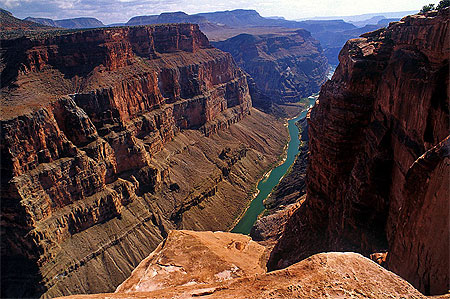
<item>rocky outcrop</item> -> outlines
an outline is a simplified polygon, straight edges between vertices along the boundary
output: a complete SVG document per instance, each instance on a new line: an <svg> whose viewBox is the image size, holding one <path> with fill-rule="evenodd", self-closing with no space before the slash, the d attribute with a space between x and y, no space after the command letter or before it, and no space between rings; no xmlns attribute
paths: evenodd
<svg viewBox="0 0 450 299"><path fill-rule="evenodd" d="M322 87L318 104L313 108L309 121L310 155L307 173L307 199L291 218L282 237L272 253L269 265L271 269L284 267L318 252L333 250L350 250L366 254L387 251L387 268L393 270L426 294L440 294L448 291L449 243L448 151L449 97L449 20L449 8L424 15L408 16L384 29L365 34L359 39L349 40L340 54L340 64L331 80Z"/></svg>
<svg viewBox="0 0 450 299"><path fill-rule="evenodd" d="M252 241L249 237L237 234L218 232L171 231L165 241L133 271L132 275L113 293L103 294L70 296L66 298L193 298L206 296L210 298L328 298L346 297L357 298L425 298L407 282L361 255L353 253L326 253L318 254L285 269L266 273L264 267L264 247Z"/></svg>
<svg viewBox="0 0 450 299"><path fill-rule="evenodd" d="M280 203L280 205L274 208L268 209L270 207L264 202L266 209L264 213L260 216L254 224L250 232L252 239L272 250L283 233L287 223L294 213L303 203L307 195L304 195L299 198L295 197L293 202L286 205ZM282 197L280 201L284 201L286 199ZM286 196L291 198L291 196Z"/></svg>
<svg viewBox="0 0 450 299"><path fill-rule="evenodd" d="M328 63L322 52L319 42L312 38L308 31L300 29L296 31L283 34L276 34L258 35L242 34L221 42L214 42L215 46L224 51L231 53L236 62L252 77L258 90L266 97L275 103L290 102L295 102L317 91L326 79L326 73L328 69ZM264 101L257 102L255 106L264 108Z"/></svg>
<svg viewBox="0 0 450 299"><path fill-rule="evenodd" d="M134 267L154 249L171 229L226 230L241 213L250 188L282 152L287 133L282 123L252 108L245 74L236 66L230 55L212 47L196 25L183 24L151 27L130 27L74 31L24 32L21 38L3 40L0 67L2 83L1 102L1 213L2 297L51 297L68 294L111 291L129 275ZM227 158L220 155L226 148L228 152Z"/></svg>
<svg viewBox="0 0 450 299"><path fill-rule="evenodd" d="M202 285L219 283L233 279L266 273L265 262L267 255L265 248L253 241L248 236L223 232L170 231L167 238L154 252L141 262L139 266L134 270L131 276L116 289L116 293L147 292L185 285L196 285L202 287Z"/></svg>

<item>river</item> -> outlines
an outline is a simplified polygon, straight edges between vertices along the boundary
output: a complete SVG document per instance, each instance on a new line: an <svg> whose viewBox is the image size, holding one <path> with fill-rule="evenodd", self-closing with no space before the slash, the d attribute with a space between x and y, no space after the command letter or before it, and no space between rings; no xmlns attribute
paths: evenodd
<svg viewBox="0 0 450 299"><path fill-rule="evenodd" d="M257 188L259 191L258 195L253 199L244 215L232 230L232 232L236 233L249 234L253 225L256 221L259 214L264 211L265 208L263 202L269 195L286 173L295 160L296 157L299 152L299 147L300 143L299 138L299 131L295 123L306 116L308 110L305 110L298 116L288 121L288 127L290 139L288 146L286 159L283 163L272 170L268 176L266 176L258 183ZM308 97L310 107L315 104L315 100L317 99L317 95Z"/></svg>

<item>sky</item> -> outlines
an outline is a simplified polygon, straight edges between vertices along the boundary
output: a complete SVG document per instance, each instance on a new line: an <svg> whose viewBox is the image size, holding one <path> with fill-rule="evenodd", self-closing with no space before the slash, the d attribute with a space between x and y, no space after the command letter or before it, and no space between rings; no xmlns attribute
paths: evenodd
<svg viewBox="0 0 450 299"><path fill-rule="evenodd" d="M255 9L263 16L282 16L288 19L296 19L326 16L344 16L371 13L419 10L425 4L439 2L432 0L312 0L197 0L192 1L184 0L0 0L0 7L12 12L15 17L22 18L29 16L56 19L79 17L94 17L106 24L125 22L134 16L143 15L159 14L165 12L183 11L190 14L196 13L236 9Z"/></svg>

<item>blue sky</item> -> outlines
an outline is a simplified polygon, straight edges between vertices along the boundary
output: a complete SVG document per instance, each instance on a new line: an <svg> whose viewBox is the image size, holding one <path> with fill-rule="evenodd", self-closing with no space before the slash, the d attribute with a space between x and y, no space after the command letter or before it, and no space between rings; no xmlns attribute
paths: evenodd
<svg viewBox="0 0 450 299"><path fill-rule="evenodd" d="M423 0L294 0L197 0L193 1L181 0L43 0L0 0L0 7L11 11L16 17L23 18L28 16L58 19L86 16L95 17L107 24L118 22L125 22L133 16L142 15L157 14L164 12L182 11L190 13L206 12L242 8L249 9L256 9L262 16L282 16L288 19L296 19L319 16L342 16L368 13L402 11L418 10L425 4L438 2Z"/></svg>

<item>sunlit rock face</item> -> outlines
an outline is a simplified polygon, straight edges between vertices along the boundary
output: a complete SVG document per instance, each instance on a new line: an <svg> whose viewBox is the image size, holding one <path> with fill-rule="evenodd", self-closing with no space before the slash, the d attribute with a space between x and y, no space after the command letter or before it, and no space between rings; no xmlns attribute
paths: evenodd
<svg viewBox="0 0 450 299"><path fill-rule="evenodd" d="M282 268L317 252L333 250L356 251L365 254L387 251L387 267L407 280L425 294L442 294L448 290L449 244L449 196L449 130L448 90L449 82L449 8L424 15L408 16L384 29L364 34L359 38L348 41L340 54L340 64L331 80L322 87L318 103L312 110L309 120L309 163L307 173L307 199L290 219L284 234L272 253L268 268Z"/></svg>
<svg viewBox="0 0 450 299"><path fill-rule="evenodd" d="M252 108L246 76L236 65L230 55L212 47L196 24L110 28L71 31L35 32L2 40L1 65L1 129L2 297L54 296L67 294L112 291L127 277L140 261L151 253L167 234L168 229L180 228L227 230L245 207L248 192L268 166L275 162L282 151L288 133L281 122Z"/></svg>

